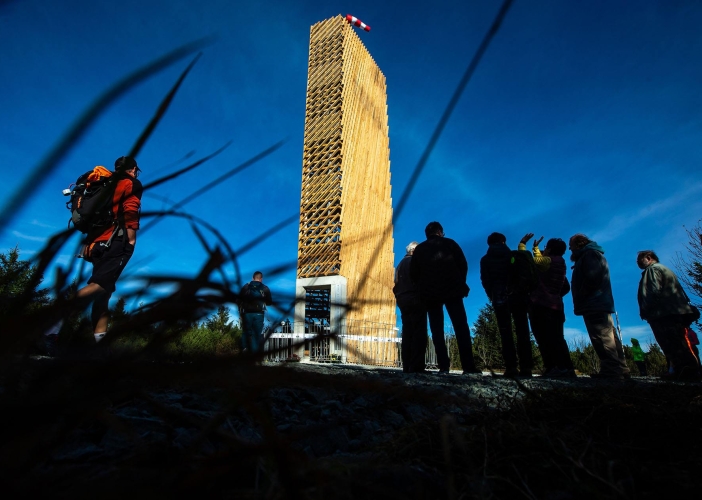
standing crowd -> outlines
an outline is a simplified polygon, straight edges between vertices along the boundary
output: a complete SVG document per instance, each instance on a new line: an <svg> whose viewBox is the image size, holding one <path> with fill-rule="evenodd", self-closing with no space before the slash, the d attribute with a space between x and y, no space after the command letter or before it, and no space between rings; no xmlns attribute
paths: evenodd
<svg viewBox="0 0 702 500"><path fill-rule="evenodd" d="M534 234L529 233L520 240L517 250L511 250L503 233L492 233L487 237L488 250L480 262L481 283L493 307L500 335L506 377L531 377L533 366L531 339L532 332L544 361L544 378L576 378L564 332L565 315L563 297L571 292L575 315L582 317L591 342L600 362L600 371L589 376L607 379L624 379L630 377L621 341L612 319L615 308L610 279L609 267L602 248L583 234L574 234L567 243L558 237L548 240L542 252L538 247L544 237L533 241L531 252L525 247ZM440 222L430 222L425 229L426 240L422 243L412 242L406 247L407 253L396 268L394 290L402 321L402 353L403 371L410 373L425 373L425 355L427 340L427 317L437 358L439 374L448 374L450 362L444 336L444 307L452 323L464 374L482 374L476 367L463 299L470 293L467 283L468 264L462 249L454 240L446 237ZM644 250L637 254L637 264L643 271L639 285L638 298L641 318L648 321L656 340L669 362L671 370L663 378L693 380L700 380L700 360L691 340L690 325L701 317L698 309L693 306L674 273L660 262L654 251ZM569 282L564 255L569 248L572 273ZM637 367L643 366L643 353L635 342Z"/></svg>
<svg viewBox="0 0 702 500"><path fill-rule="evenodd" d="M487 237L488 250L480 262L481 283L494 309L500 335L507 377L531 377L533 365L530 326L546 367L543 376L559 378L576 376L564 334L565 319L563 297L571 291L575 315L581 316L601 366L600 372L591 376L622 379L630 377L621 342L614 328L611 314L615 312L608 264L602 248L583 234L573 234L568 243L573 264L570 283L567 277L566 243L558 237L548 240L542 253L538 247L543 238L534 241L531 252L525 247L534 234L529 233L520 240L517 250L510 250L502 233L492 233ZM450 363L444 336L444 308L452 322L464 375L483 374L476 366L463 298L469 295L467 259L459 245L446 236L440 222L430 222L425 229L426 240L422 243L412 242L396 270L394 291L403 323L402 356L404 372L424 373L428 318L440 375L449 373ZM104 210L93 208L92 216L99 222L86 224L82 230L86 235L81 256L94 266L86 286L77 291L76 300L92 302L92 324L95 341L100 342L106 335L109 317L109 301L116 288L116 283L133 254L139 229L142 186L137 178L141 170L133 157L125 156L116 159L114 173L100 166L78 178L85 180L84 198L73 200L73 224L84 223L89 203L103 203ZM637 264L643 270L638 293L641 318L648 321L658 344L669 361L669 377L676 379L700 379L699 354L694 344L699 342L689 326L700 318L699 310L692 305L674 273L659 262L656 252L645 250L638 253ZM243 327L243 351L260 352L264 312L272 302L270 290L263 283L263 274L257 270L240 292L240 310ZM112 185L106 195L87 198L92 186ZM636 340L634 352L638 366L643 366L643 354Z"/></svg>

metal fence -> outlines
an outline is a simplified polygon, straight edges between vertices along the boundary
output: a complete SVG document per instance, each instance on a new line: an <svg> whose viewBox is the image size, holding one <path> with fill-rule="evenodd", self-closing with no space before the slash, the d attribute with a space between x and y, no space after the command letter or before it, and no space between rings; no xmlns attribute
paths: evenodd
<svg viewBox="0 0 702 500"><path fill-rule="evenodd" d="M273 363L295 361L323 363L337 363L395 367L402 367L401 337L397 337L395 329L386 325L362 322L347 325L339 331L332 332L328 326L316 325L307 325L306 333L279 332L268 334L264 345L265 361ZM438 368L434 344L429 339L425 356L426 368ZM449 334L446 338L447 348L450 348Z"/></svg>

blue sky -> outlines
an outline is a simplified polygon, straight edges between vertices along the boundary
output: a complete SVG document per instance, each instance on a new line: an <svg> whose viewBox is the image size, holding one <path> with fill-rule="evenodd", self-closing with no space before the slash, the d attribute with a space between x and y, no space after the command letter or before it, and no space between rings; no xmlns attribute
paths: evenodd
<svg viewBox="0 0 702 500"><path fill-rule="evenodd" d="M653 341L648 326L638 318L636 293L640 272L634 263L637 249L656 249L665 265L684 248L684 225L693 226L702 214L700 164L702 53L702 3L691 1L601 1L579 2L516 0L461 98L394 229L396 263L410 240L422 240L426 223L440 220L447 235L460 243L468 257L471 293L465 302L471 323L487 300L479 282L478 263L486 248L485 237L494 230L504 233L513 248L524 233L565 238L584 231L604 247L610 263L615 300L625 337ZM188 163L180 160L194 150L190 162L214 151L231 140L233 145L202 167L143 196L143 211L168 208L164 199L176 201L277 142L286 141L277 151L184 207L187 212L212 222L237 249L279 222L299 213L299 203L309 29L313 23L338 14L354 14L373 29L358 33L387 78L393 200L398 201L452 93L501 4L493 1L297 1L243 2L218 0L62 1L21 0L0 2L0 195L6 201L87 107L121 77L183 44L206 36L216 36L183 84L170 109L138 157L145 184ZM26 258L41 248L47 237L64 228L69 217L60 192L83 172L99 164L108 166L128 151L188 61L187 57L130 90L113 104L37 186L33 196L0 233L0 252L18 245ZM139 236L136 253L127 270L131 277L154 274L194 274L206 256L186 222L167 219ZM297 251L297 223L292 223L239 258L243 276L295 262ZM295 266L264 281L281 297L293 293ZM566 331L571 339L585 336L582 319L573 315L570 295L566 297ZM69 262L72 251L68 246L58 262Z"/></svg>

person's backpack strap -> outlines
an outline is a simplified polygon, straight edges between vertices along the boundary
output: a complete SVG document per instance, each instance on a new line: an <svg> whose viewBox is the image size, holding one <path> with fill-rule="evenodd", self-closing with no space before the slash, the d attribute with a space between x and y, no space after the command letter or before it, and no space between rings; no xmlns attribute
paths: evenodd
<svg viewBox="0 0 702 500"><path fill-rule="evenodd" d="M243 286L240 293L241 305L246 312L261 312L265 311L265 286L261 283L256 281L252 281Z"/></svg>

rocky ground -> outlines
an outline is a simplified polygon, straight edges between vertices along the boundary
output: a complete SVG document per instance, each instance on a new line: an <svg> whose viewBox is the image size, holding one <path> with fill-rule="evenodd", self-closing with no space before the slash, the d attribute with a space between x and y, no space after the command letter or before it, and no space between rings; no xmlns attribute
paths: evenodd
<svg viewBox="0 0 702 500"><path fill-rule="evenodd" d="M7 489L61 496L108 496L201 493L222 498L310 498L335 497L484 498L516 495L537 498L647 497L659 485L674 480L680 492L700 486L694 468L700 466L702 399L700 384L671 384L644 377L623 382L604 382L584 377L572 380L522 379L470 375L409 375L393 369L368 369L355 366L290 363L282 366L262 366L246 363L173 364L36 360L4 379L3 403L6 420L2 442Z"/></svg>

